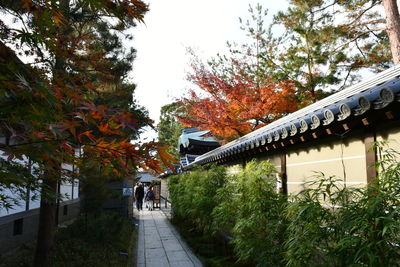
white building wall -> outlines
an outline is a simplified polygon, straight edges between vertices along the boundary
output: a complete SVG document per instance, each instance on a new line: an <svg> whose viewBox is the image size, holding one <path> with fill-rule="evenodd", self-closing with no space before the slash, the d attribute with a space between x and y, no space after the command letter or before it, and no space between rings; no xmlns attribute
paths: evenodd
<svg viewBox="0 0 400 267"><path fill-rule="evenodd" d="M75 179L73 186L71 182L65 181L60 185L60 192L62 196L62 200L65 201L79 198L79 180ZM13 205L11 209L0 208L0 217L3 216L14 214L19 212L26 211L26 200L21 198L17 198L18 205ZM36 209L40 207L40 195L39 191L30 192L29 206L29 210ZM6 195L11 197L16 198L17 194L6 188L2 193ZM28 158L24 156L23 160L15 159L13 160L14 162L26 165L28 164ZM72 165L62 164L62 168L69 171L72 171ZM32 174L35 175L38 166L35 162L32 167ZM8 158L3 155L0 155L4 159ZM40 179L39 177L36 178Z"/></svg>

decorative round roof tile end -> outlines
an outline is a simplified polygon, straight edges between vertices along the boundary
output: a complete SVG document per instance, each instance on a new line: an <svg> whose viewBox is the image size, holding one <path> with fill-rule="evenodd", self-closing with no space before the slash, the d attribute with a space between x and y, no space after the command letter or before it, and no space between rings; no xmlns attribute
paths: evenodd
<svg viewBox="0 0 400 267"><path fill-rule="evenodd" d="M338 115L338 120L341 121L347 119L351 114L351 109L348 104L344 103L342 104L341 104L339 108L340 112L339 117Z"/></svg>
<svg viewBox="0 0 400 267"><path fill-rule="evenodd" d="M279 135L278 131L274 131L274 141L278 141L280 139L280 135Z"/></svg>
<svg viewBox="0 0 400 267"><path fill-rule="evenodd" d="M323 121L323 125L327 125L331 124L334 120L335 118L334 114L330 109L326 109L324 112L324 115L325 119Z"/></svg>
<svg viewBox="0 0 400 267"><path fill-rule="evenodd" d="M288 133L287 129L284 127L279 131L281 131L281 135L282 139L283 139L287 138L289 134Z"/></svg>
<svg viewBox="0 0 400 267"><path fill-rule="evenodd" d="M311 121L312 123L310 127L311 129L315 129L319 127L321 123L319 118L317 117L319 116L313 115L311 117Z"/></svg>
<svg viewBox="0 0 400 267"><path fill-rule="evenodd" d="M293 136L297 134L298 130L296 126L294 126L296 125L292 123L291 125L290 123L290 136Z"/></svg>
<svg viewBox="0 0 400 267"><path fill-rule="evenodd" d="M306 121L302 119L301 121L300 119L300 133L303 133L307 131L308 129L308 125Z"/></svg>

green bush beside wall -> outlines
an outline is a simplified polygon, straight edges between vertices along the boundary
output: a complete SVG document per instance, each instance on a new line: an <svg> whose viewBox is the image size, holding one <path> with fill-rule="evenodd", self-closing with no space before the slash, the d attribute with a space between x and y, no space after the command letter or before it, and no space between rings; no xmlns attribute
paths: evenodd
<svg viewBox="0 0 400 267"><path fill-rule="evenodd" d="M323 173L317 173L313 182L297 195L286 197L276 193L276 171L270 162L251 162L238 174L229 175L223 166L212 166L206 169L200 168L180 175L172 176L169 180L169 186L174 212L177 218L191 224L194 229L212 238L223 235L233 245L235 254L239 262L253 262L261 266L393 266L400 265L400 166L397 151L387 151L379 165L379 176L374 183L364 188L347 188L334 177L325 177Z"/></svg>

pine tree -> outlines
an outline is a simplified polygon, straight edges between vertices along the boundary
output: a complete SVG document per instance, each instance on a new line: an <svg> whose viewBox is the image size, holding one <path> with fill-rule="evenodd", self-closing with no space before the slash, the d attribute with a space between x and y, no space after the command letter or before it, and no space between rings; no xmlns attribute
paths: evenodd
<svg viewBox="0 0 400 267"><path fill-rule="evenodd" d="M175 159L179 159L179 154L177 149L178 147L178 140L181 133L181 129L185 127L179 122L176 116L184 116L181 114L180 105L178 102L175 102L161 107L160 121L157 126L158 136L158 141L164 145L168 146L167 152L172 155Z"/></svg>

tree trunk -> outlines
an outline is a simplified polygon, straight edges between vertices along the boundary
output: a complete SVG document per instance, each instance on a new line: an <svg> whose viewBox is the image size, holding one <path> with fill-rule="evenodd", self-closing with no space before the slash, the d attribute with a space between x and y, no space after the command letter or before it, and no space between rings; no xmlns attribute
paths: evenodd
<svg viewBox="0 0 400 267"><path fill-rule="evenodd" d="M58 190L57 189L58 181L60 181L60 173L62 161L60 156L58 161L49 162L48 169L45 169L43 181L43 188L41 194L41 202L39 224L39 229L38 233L34 267L44 267L48 266L48 260L54 241L54 233L56 221L55 217L57 194ZM53 84L57 84L58 80L64 78L66 75L66 63L65 56L56 49L55 64L52 70L53 74ZM62 39L69 34L69 22L70 0L60 0L60 10L65 20L60 29L59 37L62 42ZM67 51L66 43L64 44L61 50Z"/></svg>
<svg viewBox="0 0 400 267"><path fill-rule="evenodd" d="M38 233L36 250L34 262L34 267L42 267L47 266L48 262L48 257L50 252L53 245L55 221L56 200L57 184L57 179L56 174L52 171L45 171L42 184L40 208L39 225Z"/></svg>
<svg viewBox="0 0 400 267"><path fill-rule="evenodd" d="M396 0L381 0L384 7L386 16L386 30L389 38L392 55L393 60L395 64L400 64L400 19L399 12Z"/></svg>

